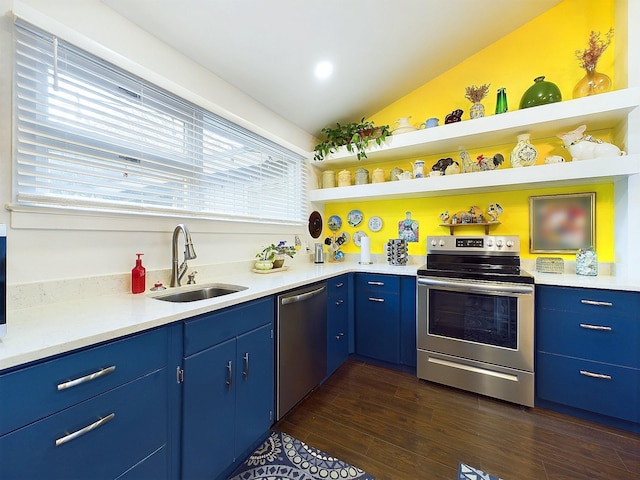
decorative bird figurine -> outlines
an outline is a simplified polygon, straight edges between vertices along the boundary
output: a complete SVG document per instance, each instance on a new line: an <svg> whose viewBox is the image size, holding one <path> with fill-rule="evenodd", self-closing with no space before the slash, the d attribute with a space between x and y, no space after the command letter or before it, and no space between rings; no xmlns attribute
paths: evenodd
<svg viewBox="0 0 640 480"><path fill-rule="evenodd" d="M492 219L490 220L496 222L498 218L503 212L503 208L497 203L490 203L487 210L487 214Z"/></svg>
<svg viewBox="0 0 640 480"><path fill-rule="evenodd" d="M448 210L446 210L440 214L440 219L442 223L448 223L450 218Z"/></svg>

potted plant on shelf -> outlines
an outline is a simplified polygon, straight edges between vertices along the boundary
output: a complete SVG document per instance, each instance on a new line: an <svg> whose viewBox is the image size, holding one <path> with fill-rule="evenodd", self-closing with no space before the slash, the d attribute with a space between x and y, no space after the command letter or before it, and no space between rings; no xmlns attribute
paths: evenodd
<svg viewBox="0 0 640 480"><path fill-rule="evenodd" d="M355 150L358 159L367 158L366 149L370 142L374 141L378 145L382 144L387 136L391 134L390 129L388 125L376 126L373 121L366 121L364 116L359 122L352 122L345 124L336 123L336 127L325 127L321 131L325 136L325 140L314 147L314 160L321 161L328 155L336 152L339 147L345 146L348 152L353 153Z"/></svg>
<svg viewBox="0 0 640 480"><path fill-rule="evenodd" d="M285 241L280 241L277 245L272 244L264 248L261 252L256 255L257 260L254 267L258 270L270 270L274 268L282 268L286 256L292 257L298 252L294 246L288 246Z"/></svg>

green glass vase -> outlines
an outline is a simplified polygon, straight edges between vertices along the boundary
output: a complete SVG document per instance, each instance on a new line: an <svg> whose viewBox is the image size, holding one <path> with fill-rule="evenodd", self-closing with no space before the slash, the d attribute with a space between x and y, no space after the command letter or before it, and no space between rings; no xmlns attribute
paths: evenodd
<svg viewBox="0 0 640 480"><path fill-rule="evenodd" d="M521 98L520 109L522 109L562 101L562 97L561 92L557 85L551 82L544 80L545 76L539 76L534 79L534 84L527 89Z"/></svg>

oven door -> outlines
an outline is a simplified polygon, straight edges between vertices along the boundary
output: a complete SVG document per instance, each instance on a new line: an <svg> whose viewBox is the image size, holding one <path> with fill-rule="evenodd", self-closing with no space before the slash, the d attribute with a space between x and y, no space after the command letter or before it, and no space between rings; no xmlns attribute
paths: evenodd
<svg viewBox="0 0 640 480"><path fill-rule="evenodd" d="M418 349L530 372L534 372L534 285L480 281L452 278L418 277L417 334Z"/></svg>

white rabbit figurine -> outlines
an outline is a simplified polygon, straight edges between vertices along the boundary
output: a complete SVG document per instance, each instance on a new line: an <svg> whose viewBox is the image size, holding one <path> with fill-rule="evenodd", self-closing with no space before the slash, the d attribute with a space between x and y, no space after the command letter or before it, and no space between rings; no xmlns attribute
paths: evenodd
<svg viewBox="0 0 640 480"><path fill-rule="evenodd" d="M610 143L604 142L598 139L594 139L591 135L583 136L587 125L581 125L573 131L556 135L563 141L564 147L568 149L572 156L572 160L586 160L607 157L619 156L625 154L618 147Z"/></svg>

